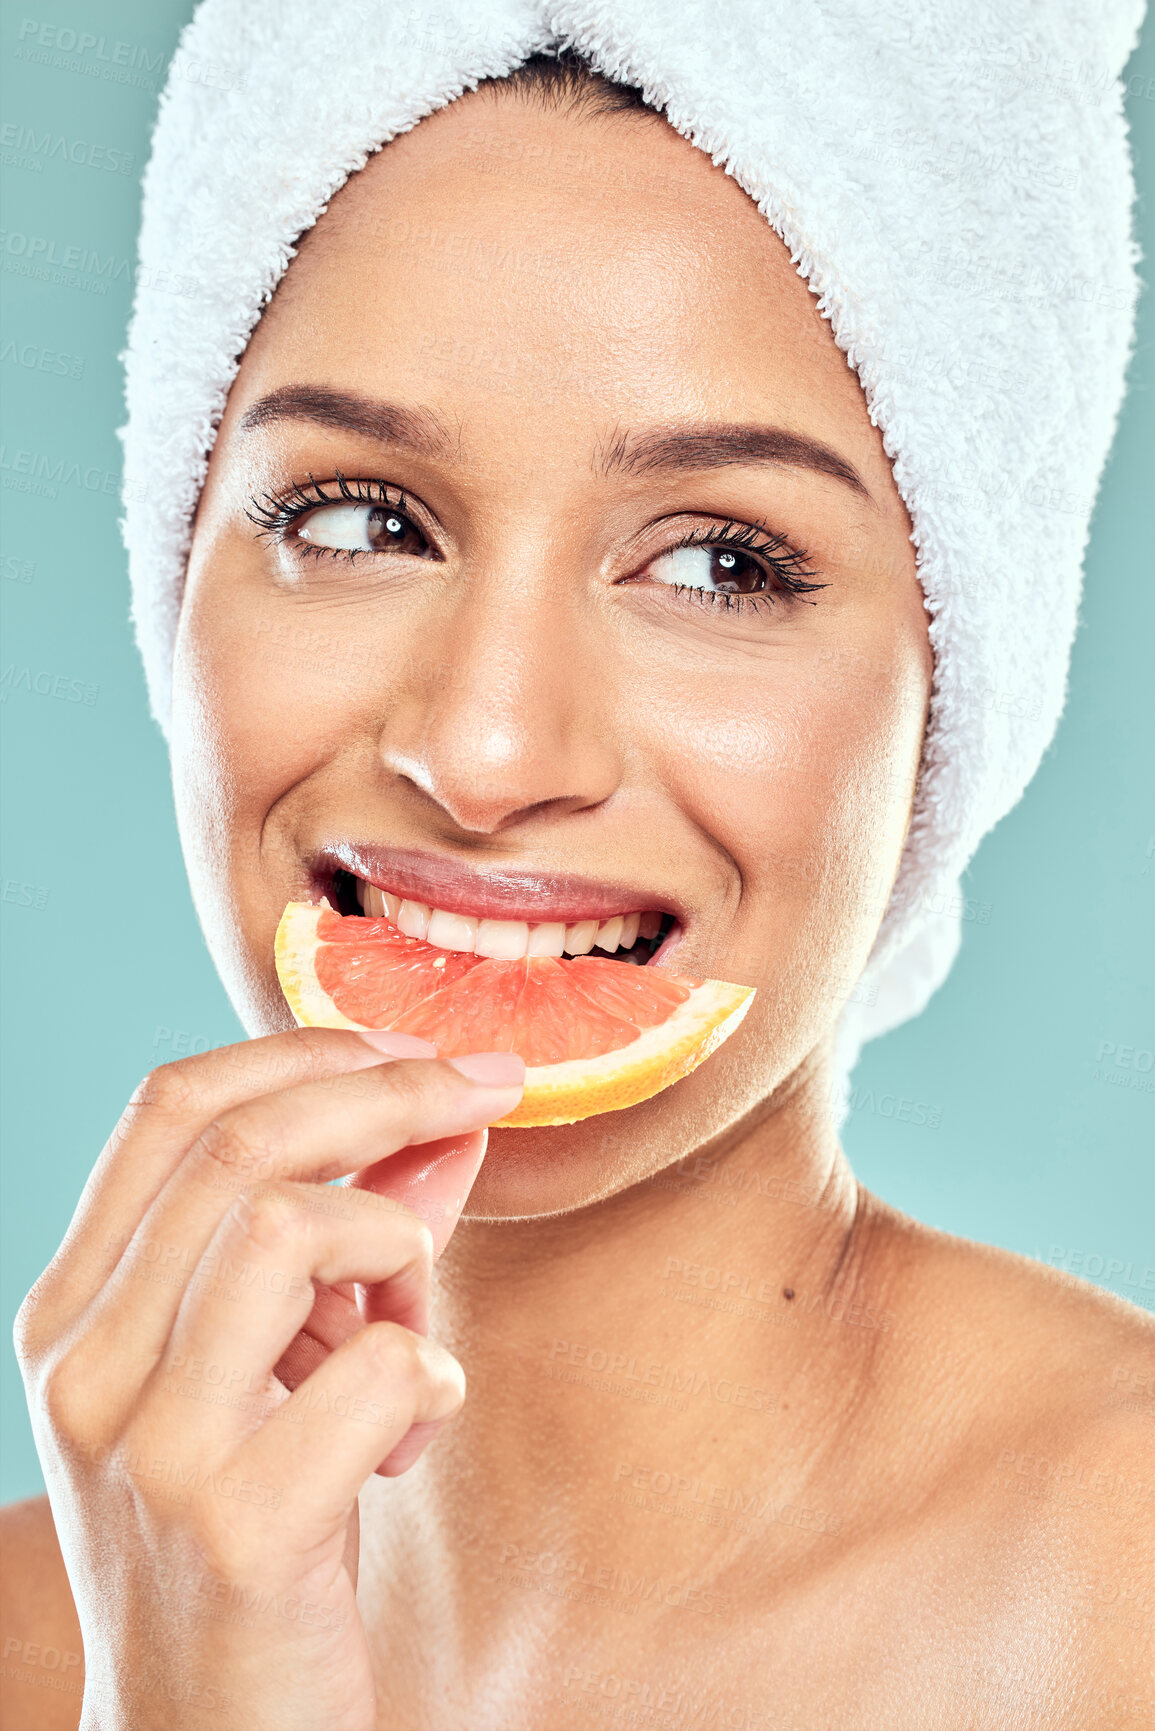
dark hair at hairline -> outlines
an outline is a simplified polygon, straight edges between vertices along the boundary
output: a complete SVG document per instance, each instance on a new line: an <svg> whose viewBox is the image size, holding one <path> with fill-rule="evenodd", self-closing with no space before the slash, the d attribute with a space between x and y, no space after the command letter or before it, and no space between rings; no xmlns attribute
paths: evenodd
<svg viewBox="0 0 1155 1731"><path fill-rule="evenodd" d="M589 117L613 114L634 113L660 118L659 111L646 102L640 88L615 81L600 72L576 50L566 48L557 53L537 52L506 76L483 79L477 86L478 92L493 95L507 93L516 95L548 112L572 112Z"/></svg>

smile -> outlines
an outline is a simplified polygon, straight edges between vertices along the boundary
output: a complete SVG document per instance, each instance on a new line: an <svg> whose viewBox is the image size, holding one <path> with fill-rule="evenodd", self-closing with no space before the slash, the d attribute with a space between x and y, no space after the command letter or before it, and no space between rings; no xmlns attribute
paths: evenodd
<svg viewBox="0 0 1155 1731"><path fill-rule="evenodd" d="M630 953L638 946L639 938L646 941L647 952L660 931L662 916L654 911L616 915L605 921L587 920L572 923L505 921L463 915L402 898L357 878L356 891L359 906L366 917L386 917L405 935L420 939L436 947L503 960L514 960L529 956L582 956L596 949L607 954L625 953L621 959L633 959Z"/></svg>
<svg viewBox="0 0 1155 1731"><path fill-rule="evenodd" d="M400 933L438 948L500 960L517 960L527 957L576 957L593 954L645 966L682 934L682 925L672 912L630 903L630 892L557 875L534 879L525 874L478 873L452 861L414 854L370 857L373 850L338 846L314 873L314 884L342 915L387 919ZM614 898L622 911L611 911Z"/></svg>

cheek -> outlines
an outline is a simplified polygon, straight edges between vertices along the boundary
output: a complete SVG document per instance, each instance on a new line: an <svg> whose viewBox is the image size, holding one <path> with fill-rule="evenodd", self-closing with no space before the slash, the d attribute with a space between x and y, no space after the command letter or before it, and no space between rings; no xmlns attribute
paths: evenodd
<svg viewBox="0 0 1155 1731"><path fill-rule="evenodd" d="M729 954L741 956L751 980L770 956L780 968L794 950L855 962L848 949L865 958L882 915L905 837L925 723L929 669L919 636L897 631L886 645L853 652L812 647L791 657L728 670L726 678L704 679L693 688L650 695L651 725L667 786L676 787L683 812L736 866L742 894ZM720 961L728 942L725 931L717 930L711 946Z"/></svg>
<svg viewBox="0 0 1155 1731"><path fill-rule="evenodd" d="M341 734L337 678L319 679L308 645L296 642L258 606L246 605L246 597L215 593L205 585L189 590L182 613L174 662L172 749L173 785L180 832L194 900L217 966L251 1033L280 1025L282 1007L267 978L275 922L299 866L290 855L278 863L277 803L326 760L326 742Z"/></svg>
<svg viewBox="0 0 1155 1731"><path fill-rule="evenodd" d="M233 850L249 846L275 800L323 762L347 733L360 669L347 639L321 618L279 617L269 601L243 594L234 597L208 586L187 596L174 661L173 773L190 819L199 811L202 823L213 824L219 810L227 809L235 828Z"/></svg>

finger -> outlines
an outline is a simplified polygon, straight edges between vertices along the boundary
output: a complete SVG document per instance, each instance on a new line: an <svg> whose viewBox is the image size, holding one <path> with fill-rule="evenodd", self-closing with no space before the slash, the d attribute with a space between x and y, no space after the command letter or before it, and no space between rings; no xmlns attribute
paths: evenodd
<svg viewBox="0 0 1155 1731"><path fill-rule="evenodd" d="M423 1218L433 1234L435 1259L441 1255L456 1225L484 1159L487 1146L487 1130L481 1130L459 1137L450 1137L406 1149L353 1174L345 1184L392 1198Z"/></svg>
<svg viewBox="0 0 1155 1731"><path fill-rule="evenodd" d="M346 1187L369 1190L402 1204L423 1219L432 1232L434 1260L440 1255L454 1228L485 1155L487 1130L401 1151L345 1180ZM276 1378L286 1389L295 1389L338 1345L358 1331L366 1319L387 1320L392 1312L377 1288L362 1289L359 1309L357 1289L352 1284L334 1287L317 1285L312 1313L275 1367Z"/></svg>
<svg viewBox="0 0 1155 1731"><path fill-rule="evenodd" d="M334 1522L344 1517L362 1485L416 1425L430 1425L430 1435L461 1410L466 1384L461 1366L442 1346L388 1322L369 1324L355 1338L340 1346L236 1452L237 1470L281 1488L280 1508L301 1521L315 1523L317 1540L327 1537Z"/></svg>
<svg viewBox="0 0 1155 1731"><path fill-rule="evenodd" d="M409 1035L359 1034L343 1030L303 1028L219 1049L158 1068L139 1085L90 1175L60 1248L38 1286L38 1308L48 1332L58 1332L65 1316L75 1315L104 1284L148 1210L193 1141L215 1117L268 1092L379 1066L390 1057L434 1057L436 1048Z"/></svg>
<svg viewBox="0 0 1155 1731"><path fill-rule="evenodd" d="M94 1349L102 1346L121 1369L122 1390L160 1357L189 1282L208 1277L200 1263L232 1200L256 1182L330 1179L364 1165L369 1148L378 1158L415 1143L470 1133L512 1109L521 1087L475 1082L448 1062L399 1060L370 1070L309 1083L232 1108L207 1127L154 1201L94 1306L90 1326ZM235 1284L249 1277L244 1267L218 1271Z"/></svg>
<svg viewBox="0 0 1155 1731"><path fill-rule="evenodd" d="M448 1205L463 1205L467 1180L457 1178L458 1166L480 1164L476 1133L520 1096L520 1086L483 1084L460 1073L452 1064L399 1061L351 1076L339 1076L250 1101L218 1117L197 1139L144 1218L133 1246L152 1261L189 1268L198 1263L231 1199L256 1184L290 1181L323 1183L370 1168L374 1183L338 1187L384 1194L384 1168L405 1150L397 1192L403 1198L411 1184L418 1195L428 1191L431 1211L445 1224ZM521 1061L502 1054L523 1071Z"/></svg>
<svg viewBox="0 0 1155 1731"><path fill-rule="evenodd" d="M166 1188L170 1197L192 1198L206 1193L229 1198L255 1183L288 1180L328 1182L353 1174L404 1149L414 1149L484 1128L512 1100L515 1106L524 1088L525 1063L514 1054L500 1053L438 1062L398 1060L354 1075L340 1075L256 1098L217 1116L194 1141ZM506 1072L496 1079L477 1079L458 1066L480 1062L482 1056Z"/></svg>
<svg viewBox="0 0 1155 1731"><path fill-rule="evenodd" d="M274 1368L275 1377L287 1390L295 1389L334 1349L361 1329L366 1321L358 1304L356 1283L344 1283L328 1286L315 1282L313 1309L305 1323Z"/></svg>
<svg viewBox="0 0 1155 1731"><path fill-rule="evenodd" d="M273 1368L310 1314L313 1304L312 1277L328 1282L361 1278L389 1295L397 1322L408 1330L409 1318L427 1328L433 1238L424 1223L389 1199L320 1186L278 1185L236 1198L202 1260L209 1278L190 1283L163 1354L144 1391L144 1425L151 1431L158 1408L172 1410L174 1401L192 1402L180 1425L182 1438L214 1459L233 1448L268 1404ZM250 1272L242 1292L228 1285L218 1271L242 1265ZM208 1389L225 1391L222 1397L205 1398Z"/></svg>
<svg viewBox="0 0 1155 1731"><path fill-rule="evenodd" d="M355 1593L358 1585L359 1572L360 1528L358 1503L354 1499L349 1515L344 1556L344 1565Z"/></svg>
<svg viewBox="0 0 1155 1731"><path fill-rule="evenodd" d="M420 1457L438 1432L448 1424L456 1414L450 1413L439 1419L414 1422L405 1435L390 1452L387 1458L374 1469L379 1476L390 1478L399 1476L409 1469Z"/></svg>

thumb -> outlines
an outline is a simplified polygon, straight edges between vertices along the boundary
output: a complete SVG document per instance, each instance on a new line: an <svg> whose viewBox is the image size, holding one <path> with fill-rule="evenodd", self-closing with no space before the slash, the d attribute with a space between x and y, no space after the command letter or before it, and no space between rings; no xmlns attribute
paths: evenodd
<svg viewBox="0 0 1155 1731"><path fill-rule="evenodd" d="M348 1186L368 1190L401 1203L425 1220L433 1236L435 1260L442 1254L456 1226L484 1158L488 1132L484 1129L407 1148L355 1174L347 1180Z"/></svg>

